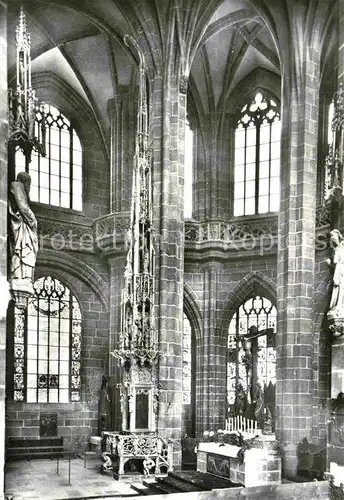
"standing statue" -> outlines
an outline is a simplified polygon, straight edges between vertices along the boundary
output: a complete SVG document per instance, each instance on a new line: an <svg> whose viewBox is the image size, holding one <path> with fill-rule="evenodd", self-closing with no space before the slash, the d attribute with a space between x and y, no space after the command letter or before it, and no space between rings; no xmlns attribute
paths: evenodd
<svg viewBox="0 0 344 500"><path fill-rule="evenodd" d="M264 421L264 396L262 388L259 382L258 382L256 386L256 397L254 413L255 414L255 418L257 422L260 429L263 429Z"/></svg>
<svg viewBox="0 0 344 500"><path fill-rule="evenodd" d="M37 226L37 221L33 212L30 207L30 194L31 179L29 174L25 172L20 172L17 176L17 180L11 183L9 195L9 212L11 228L10 237L10 255L11 259L10 268L10 285L16 299L17 307L23 306L18 299L18 292L23 294L26 298L34 293L33 286L36 257L38 249Z"/></svg>
<svg viewBox="0 0 344 500"><path fill-rule="evenodd" d="M247 404L247 396L245 392L241 383L239 383L236 389L236 393L234 405L234 412L235 416L242 415L244 415L246 410Z"/></svg>
<svg viewBox="0 0 344 500"><path fill-rule="evenodd" d="M328 264L332 266L334 270L333 277L333 287L329 310L327 315L329 320L340 318L344 318L344 239L339 230L335 229L330 232L331 240L331 244L333 251L332 259L328 259Z"/></svg>

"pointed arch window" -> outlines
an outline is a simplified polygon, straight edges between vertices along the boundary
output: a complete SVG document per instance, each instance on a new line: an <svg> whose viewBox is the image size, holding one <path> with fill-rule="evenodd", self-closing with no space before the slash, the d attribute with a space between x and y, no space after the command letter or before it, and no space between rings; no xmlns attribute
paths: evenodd
<svg viewBox="0 0 344 500"><path fill-rule="evenodd" d="M182 388L183 406L182 417L183 421L182 426L182 434L187 436L192 438L195 434L195 417L196 419L195 409L195 336L190 322L186 314L183 312L183 327L182 350Z"/></svg>
<svg viewBox="0 0 344 500"><path fill-rule="evenodd" d="M281 129L280 124L280 113L276 102L259 92L242 108L235 133L234 185L234 216L251 215L277 211L279 207L280 138Z"/></svg>
<svg viewBox="0 0 344 500"><path fill-rule="evenodd" d="M238 387L241 386L246 394L249 403L253 403L257 382L264 391L272 392L276 381L276 356L275 345L276 317L276 308L267 298L257 295L243 302L231 320L228 333L227 356L227 398L229 410L234 410L235 399ZM261 335L258 333L271 329L271 330ZM275 409L271 408L273 414Z"/></svg>
<svg viewBox="0 0 344 500"><path fill-rule="evenodd" d="M14 400L18 401L50 403L80 401L80 371L81 349L81 311L77 300L69 288L57 279L47 276L38 279L34 284L35 296L30 299L27 311L15 308L14 325Z"/></svg>
<svg viewBox="0 0 344 500"><path fill-rule="evenodd" d="M183 404L191 404L191 397L192 377L191 373L192 367L192 358L191 360L192 352L192 335L191 324L184 312L183 321L183 359L183 376L182 381L183 391Z"/></svg>
<svg viewBox="0 0 344 500"><path fill-rule="evenodd" d="M32 201L80 211L82 210L82 175L83 153L79 137L69 119L51 104L45 104L46 128L46 158L33 151L31 163L27 165L24 155L20 150L16 151L15 161L16 165L16 173L25 170L31 175L31 188L30 197ZM36 115L35 130L35 136L41 141L41 130L40 125L42 117L39 111Z"/></svg>

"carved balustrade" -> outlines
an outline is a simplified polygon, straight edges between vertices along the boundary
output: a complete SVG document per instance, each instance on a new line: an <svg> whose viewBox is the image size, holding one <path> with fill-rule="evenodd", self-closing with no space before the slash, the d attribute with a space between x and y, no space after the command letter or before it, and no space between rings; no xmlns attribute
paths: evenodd
<svg viewBox="0 0 344 500"><path fill-rule="evenodd" d="M125 475L125 465L131 460L142 460L142 474L147 475L165 475L172 470L172 443L165 440L156 434L132 434L130 433L124 434L108 431L102 433L102 453L104 462L110 458L112 470L116 476L121 477ZM149 459L151 459L150 465L148 468ZM105 470L109 469L108 463Z"/></svg>
<svg viewBox="0 0 344 500"><path fill-rule="evenodd" d="M126 251L127 235L130 223L130 217L129 212L121 212L119 213L111 213L97 219L93 223L93 233L95 248L102 251L107 252L115 251L113 252L122 252Z"/></svg>
<svg viewBox="0 0 344 500"><path fill-rule="evenodd" d="M275 248L277 244L278 228L278 216L269 214L262 216L239 218L233 218L228 221L222 220L209 220L203 221L185 220L185 243L186 249L190 248L194 248L195 244L205 246L209 243L225 244L233 247L239 249L244 246L245 242L255 242L258 248L261 244L265 247L271 243L271 248ZM93 222L93 228L94 248L107 251L125 251L126 245L127 232L130 222L129 217L129 213L125 212L119 213L111 213L97 219ZM330 217L329 209L322 205L317 207L316 212L316 227L317 233L321 233L324 237L328 237ZM160 235L156 235L157 243Z"/></svg>

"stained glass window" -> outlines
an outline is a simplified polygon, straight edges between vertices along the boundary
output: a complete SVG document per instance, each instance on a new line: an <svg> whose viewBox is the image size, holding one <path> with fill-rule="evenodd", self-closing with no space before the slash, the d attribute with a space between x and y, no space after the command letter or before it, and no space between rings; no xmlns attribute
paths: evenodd
<svg viewBox="0 0 344 500"><path fill-rule="evenodd" d="M191 324L184 312L183 323L183 358L182 356L183 364L182 382L183 394L183 404L191 404L192 372L191 374L192 366L192 335Z"/></svg>
<svg viewBox="0 0 344 500"><path fill-rule="evenodd" d="M262 388L269 386L270 382L274 385L276 380L276 353L274 345L274 337L276 329L276 307L267 299L260 296L254 296L241 305L233 317L230 323L228 335L227 376L227 390L228 406L233 405L235 401L236 387L241 384L250 401L251 390L251 386L253 378L260 383ZM254 331L256 336L255 339L245 338L251 332ZM260 332L270 329L270 331L260 335ZM255 369L256 373L252 374L252 369ZM255 363L251 362L255 357Z"/></svg>
<svg viewBox="0 0 344 500"><path fill-rule="evenodd" d="M242 109L235 133L234 187L234 216L257 214L278 211L279 207L280 138L280 116L278 107L275 101L258 92L252 101L246 104Z"/></svg>
<svg viewBox="0 0 344 500"><path fill-rule="evenodd" d="M48 276L38 279L34 285L35 295L29 302L27 312L15 309L14 360L15 367L14 374L14 397L15 401L63 403L80 400L80 370L81 348L81 312L77 300L68 287L56 279Z"/></svg>
<svg viewBox="0 0 344 500"><path fill-rule="evenodd" d="M25 157L21 151L16 151L16 174L27 169L31 177L31 186L30 197L32 201L82 211L82 163L83 159L82 148L79 138L70 121L55 107L50 104L45 104L46 122L46 158L33 151L31 163L26 168ZM42 117L39 111L36 116L35 131L36 137L41 141L41 132L40 125Z"/></svg>

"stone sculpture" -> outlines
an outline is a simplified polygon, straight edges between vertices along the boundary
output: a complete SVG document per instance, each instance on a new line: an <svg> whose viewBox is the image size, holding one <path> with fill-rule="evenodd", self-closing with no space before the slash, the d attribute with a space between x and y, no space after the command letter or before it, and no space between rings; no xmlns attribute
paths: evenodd
<svg viewBox="0 0 344 500"><path fill-rule="evenodd" d="M28 297L34 293L33 286L35 265L38 248L37 227L37 221L33 212L30 207L30 199L29 195L30 191L31 179L29 174L25 172L20 172L17 176L17 180L11 183L9 197L9 212L11 229L10 236L10 286L14 296L17 307L22 308L26 307Z"/></svg>
<svg viewBox="0 0 344 500"><path fill-rule="evenodd" d="M247 396L243 388L242 384L239 383L237 386L235 401L234 406L234 410L235 416L240 415L244 415L245 413L246 408L247 404Z"/></svg>
<svg viewBox="0 0 344 500"><path fill-rule="evenodd" d="M332 322L337 319L344 319L344 239L339 230L335 229L330 232L331 240L331 244L333 251L332 259L328 259L328 263L333 269L333 287L329 309L327 316L330 322Z"/></svg>

